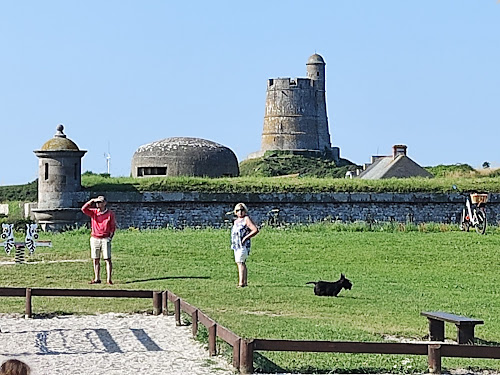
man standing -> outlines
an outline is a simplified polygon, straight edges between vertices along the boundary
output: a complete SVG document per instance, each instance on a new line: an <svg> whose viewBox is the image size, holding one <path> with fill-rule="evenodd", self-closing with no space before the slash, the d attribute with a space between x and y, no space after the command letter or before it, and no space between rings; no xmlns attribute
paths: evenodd
<svg viewBox="0 0 500 375"><path fill-rule="evenodd" d="M101 252L106 263L107 279L107 284L113 284L112 279L111 243L116 227L115 217L114 212L106 208L107 203L104 196L99 196L90 200L81 207L82 212L91 218L91 236L90 240L91 250L91 257L93 261L93 265L95 277L89 284L97 284L101 283L100 274L100 262Z"/></svg>

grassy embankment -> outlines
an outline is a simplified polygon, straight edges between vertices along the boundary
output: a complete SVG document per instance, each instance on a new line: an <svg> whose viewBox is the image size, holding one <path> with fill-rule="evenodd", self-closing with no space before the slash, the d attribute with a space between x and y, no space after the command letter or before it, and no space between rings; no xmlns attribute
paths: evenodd
<svg viewBox="0 0 500 375"><path fill-rule="evenodd" d="M191 177L132 179L134 178L106 178L98 176L93 176L81 180L84 188L96 191L191 191L236 193L241 192L254 192L258 193L275 192L438 192L453 192L453 185L457 185L458 191L467 191L472 190L494 192L500 192L500 177L442 177L430 179L419 178L373 180L326 178L299 178L295 177L285 178L240 177L236 178L219 178L215 179Z"/></svg>
<svg viewBox="0 0 500 375"><path fill-rule="evenodd" d="M237 275L229 244L229 230L119 230L114 241L115 286L91 286L97 288L170 290L193 304L242 337L324 340L381 341L388 337L423 339L427 332L427 320L419 315L423 310L441 310L483 319L486 324L476 327L476 336L483 341L497 345L500 341L500 284L498 250L500 243L500 231L491 227L485 236L457 231L446 225L405 226L382 224L369 231L367 226L334 224L264 228L254 240L249 261L249 288L236 289ZM81 229L61 234L42 234L42 239L52 239L54 248L39 248L26 265L1 265L0 286L86 288L91 277L91 264L88 258L88 231ZM421 372L426 370L426 356L414 356L290 353L263 352L256 366L269 370L279 368L292 372ZM33 304L34 313L62 313L131 312L151 309L151 301L122 299L91 299L34 297ZM315 297L308 281L337 279L342 271L353 283L353 290L342 292L338 298ZM500 361L456 359L445 358L442 365L447 368L472 367L500 369ZM24 302L21 298L1 298L0 312L24 312ZM447 325L447 338L455 339L456 331L452 325ZM81 260L73 262L49 262L58 260ZM0 261L13 260L2 256Z"/></svg>

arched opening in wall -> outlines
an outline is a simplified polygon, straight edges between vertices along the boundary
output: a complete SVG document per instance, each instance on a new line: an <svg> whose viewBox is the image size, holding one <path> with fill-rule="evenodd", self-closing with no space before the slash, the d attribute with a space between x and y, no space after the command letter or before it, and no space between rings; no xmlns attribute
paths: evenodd
<svg viewBox="0 0 500 375"><path fill-rule="evenodd" d="M167 167L138 167L137 171L137 175L138 177L147 176L166 176L167 174Z"/></svg>
<svg viewBox="0 0 500 375"><path fill-rule="evenodd" d="M48 180L49 176L49 165L50 164L46 163L44 165L44 180Z"/></svg>

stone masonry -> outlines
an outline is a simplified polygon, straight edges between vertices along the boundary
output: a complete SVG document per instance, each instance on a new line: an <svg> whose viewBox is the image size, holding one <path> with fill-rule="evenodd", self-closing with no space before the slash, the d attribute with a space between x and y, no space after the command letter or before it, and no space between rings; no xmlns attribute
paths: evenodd
<svg viewBox="0 0 500 375"><path fill-rule="evenodd" d="M230 224L233 217L232 212L234 205L239 202L246 202L251 216L259 226L275 216L280 221L286 223L310 223L324 221L340 221L344 222L365 221L387 221L420 223L424 222L455 223L460 219L460 212L464 205L464 198L458 194L416 193L286 193L263 194L249 193L240 194L184 192L171 193L161 192L134 193L104 192L79 192L76 197L82 204L91 197L103 194L107 197L109 207L115 211L119 227L123 229L130 227L141 228L182 227L224 227ZM491 194L487 207L487 219L492 224L500 223L500 194Z"/></svg>

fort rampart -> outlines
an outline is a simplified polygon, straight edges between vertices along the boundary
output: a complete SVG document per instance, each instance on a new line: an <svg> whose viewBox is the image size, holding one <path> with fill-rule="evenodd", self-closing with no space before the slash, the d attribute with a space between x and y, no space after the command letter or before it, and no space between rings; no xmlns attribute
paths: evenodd
<svg viewBox="0 0 500 375"><path fill-rule="evenodd" d="M363 221L388 221L420 223L424 222L455 223L460 219L460 213L464 205L464 198L458 194L420 193L270 193L266 194L254 193L240 193L160 192L104 192L76 192L75 200L82 204L91 197L103 194L107 196L109 207L116 212L117 221L120 228L134 227L138 228L185 227L223 227L231 223L233 206L239 202L244 202L248 205L251 217L259 224L265 223L269 219L287 223L309 223L323 221L340 221L344 222ZM497 224L500 220L500 194L491 194L487 208L487 217L490 224Z"/></svg>

